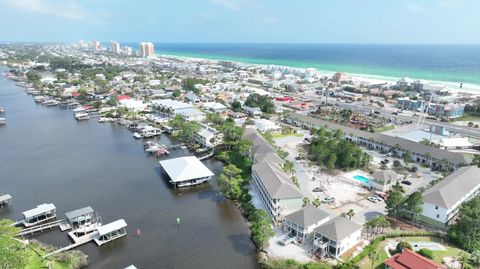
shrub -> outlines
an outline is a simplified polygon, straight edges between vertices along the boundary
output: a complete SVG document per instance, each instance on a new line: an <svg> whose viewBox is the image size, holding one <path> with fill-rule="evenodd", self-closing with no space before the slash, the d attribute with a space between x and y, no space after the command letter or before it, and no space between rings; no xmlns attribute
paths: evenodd
<svg viewBox="0 0 480 269"><path fill-rule="evenodd" d="M398 253L402 252L404 248L406 248L410 250L412 250L413 249L410 243L409 243L405 241L402 241L398 243L396 247L396 252Z"/></svg>
<svg viewBox="0 0 480 269"><path fill-rule="evenodd" d="M425 257L430 259L434 259L434 254L432 250L424 248L423 248L419 250L418 249L417 253Z"/></svg>
<svg viewBox="0 0 480 269"><path fill-rule="evenodd" d="M418 171L418 167L414 165L412 166L411 166L410 170L413 174L414 173Z"/></svg>
<svg viewBox="0 0 480 269"><path fill-rule="evenodd" d="M398 160L394 160L393 165L395 167L400 167L401 166L401 162Z"/></svg>

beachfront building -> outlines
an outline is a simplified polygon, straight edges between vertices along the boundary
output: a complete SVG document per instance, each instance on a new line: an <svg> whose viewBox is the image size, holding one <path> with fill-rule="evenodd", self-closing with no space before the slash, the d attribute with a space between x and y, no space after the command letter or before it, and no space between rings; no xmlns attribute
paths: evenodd
<svg viewBox="0 0 480 269"><path fill-rule="evenodd" d="M283 223L283 231L289 234L290 237L294 237L300 244L306 243L308 241L312 242L314 229L325 223L336 216L334 212L326 208L321 207L317 208L312 205L308 205L296 211L285 216Z"/></svg>
<svg viewBox="0 0 480 269"><path fill-rule="evenodd" d="M314 252L319 256L323 257L328 255L336 258L355 246L361 241L361 236L362 226L344 217L338 216L314 229L314 243L313 241Z"/></svg>
<svg viewBox="0 0 480 269"><path fill-rule="evenodd" d="M480 169L476 166L466 166L459 169L451 174L431 188L426 190L423 194L423 210L421 220L426 223L442 228L446 228L449 223L454 220L462 204L480 194Z"/></svg>
<svg viewBox="0 0 480 269"><path fill-rule="evenodd" d="M384 153L390 152L402 158L409 151L413 161L424 165L438 168L444 166L447 168L455 169L470 163L470 161L462 154L448 151L425 145L400 137L395 137L386 135L379 133L373 133L341 125L310 116L292 113L285 116L285 122L308 129L324 127L331 130L342 130L346 139L366 148Z"/></svg>
<svg viewBox="0 0 480 269"><path fill-rule="evenodd" d="M209 147L207 148L213 147L220 144L222 142L223 138L222 139L222 134L212 127L209 126L204 124L201 124L201 129L195 135L195 139L198 143L204 147Z"/></svg>
<svg viewBox="0 0 480 269"><path fill-rule="evenodd" d="M199 159L194 156L185 156L187 157L182 157L160 161L159 163L170 178L170 182L173 186L178 187L186 187L200 184L206 182L211 179L214 175Z"/></svg>
<svg viewBox="0 0 480 269"><path fill-rule="evenodd" d="M141 42L139 48L139 56L142 57L150 57L154 55L154 44L150 42Z"/></svg>
<svg viewBox="0 0 480 269"><path fill-rule="evenodd" d="M385 260L384 265L385 263L385 269L420 269L418 268L427 269L446 269L447 267L441 264L439 264L411 250L405 248L401 253L398 253Z"/></svg>
<svg viewBox="0 0 480 269"><path fill-rule="evenodd" d="M424 100L414 100L409 98L411 97L401 97L397 99L397 105L396 103L397 108L404 110L419 111L419 112L425 110L426 105Z"/></svg>
<svg viewBox="0 0 480 269"><path fill-rule="evenodd" d="M120 47L120 43L116 41L111 41L111 52L115 54L119 54L121 51Z"/></svg>
<svg viewBox="0 0 480 269"><path fill-rule="evenodd" d="M438 118L451 119L452 119L464 116L464 112L465 104L451 104L453 103L442 104L438 103L440 104L431 104L429 105L427 113L434 116Z"/></svg>
<svg viewBox="0 0 480 269"><path fill-rule="evenodd" d="M245 138L251 142L251 152L250 156L254 163L252 167L252 185L263 206L275 222L280 223L285 215L301 208L303 201L303 196L298 187L293 184L289 177L282 169L283 160L279 158L275 150L262 136L260 133L253 128L247 128L245 132Z"/></svg>
<svg viewBox="0 0 480 269"><path fill-rule="evenodd" d="M265 132L280 131L281 129L281 127L274 122L267 119L255 119L254 122L255 128L261 132Z"/></svg>

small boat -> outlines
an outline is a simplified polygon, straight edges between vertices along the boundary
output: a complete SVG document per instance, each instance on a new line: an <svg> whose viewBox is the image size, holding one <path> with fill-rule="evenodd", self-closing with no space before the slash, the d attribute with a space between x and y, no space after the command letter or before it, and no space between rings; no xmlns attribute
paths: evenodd
<svg viewBox="0 0 480 269"><path fill-rule="evenodd" d="M97 121L100 123L113 122L114 120L113 118L107 117L102 117Z"/></svg>
<svg viewBox="0 0 480 269"><path fill-rule="evenodd" d="M75 117L78 121L85 120L89 120L90 118L89 114L87 113L79 113L75 115Z"/></svg>
<svg viewBox="0 0 480 269"><path fill-rule="evenodd" d="M35 96L34 99L35 102L38 103L42 103L47 99L43 96Z"/></svg>
<svg viewBox="0 0 480 269"><path fill-rule="evenodd" d="M3 113L1 114L5 113L5 108L1 107L0 108L0 113Z"/></svg>
<svg viewBox="0 0 480 269"><path fill-rule="evenodd" d="M141 133L135 132L133 135L134 138L138 139L143 138L143 135Z"/></svg>
<svg viewBox="0 0 480 269"><path fill-rule="evenodd" d="M59 105L59 101L52 99L48 99L50 100L45 100L47 101L43 102L44 105L49 106L55 106Z"/></svg>
<svg viewBox="0 0 480 269"><path fill-rule="evenodd" d="M6 125L6 119L4 118L0 118L0 127L2 125Z"/></svg>

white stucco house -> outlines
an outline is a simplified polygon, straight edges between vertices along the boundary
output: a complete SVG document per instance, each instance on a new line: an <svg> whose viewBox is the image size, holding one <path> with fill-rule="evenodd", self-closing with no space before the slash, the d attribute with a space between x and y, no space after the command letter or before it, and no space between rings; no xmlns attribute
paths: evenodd
<svg viewBox="0 0 480 269"><path fill-rule="evenodd" d="M277 131L281 130L281 127L274 122L267 119L255 119L254 122L255 128L260 131L262 132L266 132Z"/></svg>
<svg viewBox="0 0 480 269"><path fill-rule="evenodd" d="M462 204L480 194L480 169L476 166L468 166L460 168L451 174L434 186L423 193L423 201L424 199L423 210L421 220L429 224L431 224L441 228L446 228L450 222L454 220Z"/></svg>
<svg viewBox="0 0 480 269"><path fill-rule="evenodd" d="M213 147L221 143L223 139L222 134L215 129L209 126L202 124L202 128L195 135L195 140L204 147Z"/></svg>

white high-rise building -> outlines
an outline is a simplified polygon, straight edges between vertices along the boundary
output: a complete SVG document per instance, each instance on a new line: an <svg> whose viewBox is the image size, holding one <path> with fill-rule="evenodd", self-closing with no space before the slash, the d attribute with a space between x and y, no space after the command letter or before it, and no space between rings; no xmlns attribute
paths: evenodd
<svg viewBox="0 0 480 269"><path fill-rule="evenodd" d="M119 54L121 52L120 47L120 46L119 42L115 41L111 41L111 49L112 53Z"/></svg>
<svg viewBox="0 0 480 269"><path fill-rule="evenodd" d="M97 51L101 50L101 45L99 41L95 41L95 39L92 43L93 45L93 49Z"/></svg>
<svg viewBox="0 0 480 269"><path fill-rule="evenodd" d="M154 47L153 43L149 42L141 42L140 45L139 56L144 57L149 57L154 55Z"/></svg>
<svg viewBox="0 0 480 269"><path fill-rule="evenodd" d="M122 53L127 56L131 56L133 52L133 51L132 47L126 46L124 46L122 50Z"/></svg>

